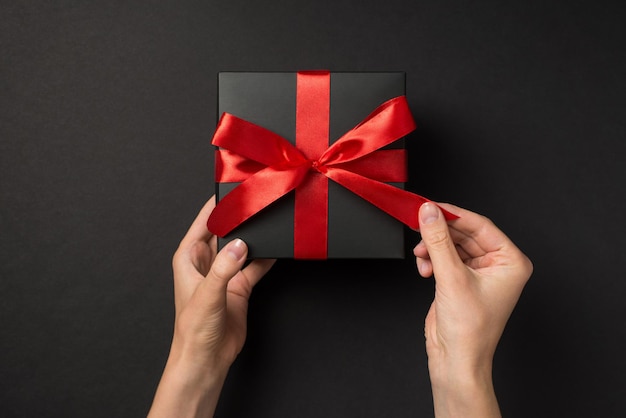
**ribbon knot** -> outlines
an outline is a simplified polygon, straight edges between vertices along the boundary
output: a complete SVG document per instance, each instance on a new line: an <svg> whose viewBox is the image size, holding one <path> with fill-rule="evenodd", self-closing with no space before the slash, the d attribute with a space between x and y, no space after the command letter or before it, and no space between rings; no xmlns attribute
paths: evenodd
<svg viewBox="0 0 626 418"><path fill-rule="evenodd" d="M327 172L327 168L318 160L312 160L311 159L310 164L311 169L322 174L324 174Z"/></svg>

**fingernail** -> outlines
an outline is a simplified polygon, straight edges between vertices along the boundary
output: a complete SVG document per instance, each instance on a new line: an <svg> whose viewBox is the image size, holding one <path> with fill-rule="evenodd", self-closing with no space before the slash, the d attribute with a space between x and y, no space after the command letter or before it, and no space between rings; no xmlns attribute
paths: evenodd
<svg viewBox="0 0 626 418"><path fill-rule="evenodd" d="M434 203L428 202L422 205L419 210L420 218L422 224L428 224L433 222L437 220L440 212L437 206Z"/></svg>
<svg viewBox="0 0 626 418"><path fill-rule="evenodd" d="M247 250L247 247L244 241L238 238L229 243L227 249L227 254L231 257L236 261L238 261L243 257Z"/></svg>

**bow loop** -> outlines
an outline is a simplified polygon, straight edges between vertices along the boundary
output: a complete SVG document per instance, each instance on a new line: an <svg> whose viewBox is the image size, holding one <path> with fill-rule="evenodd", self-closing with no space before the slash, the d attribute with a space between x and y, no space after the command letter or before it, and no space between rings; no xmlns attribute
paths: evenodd
<svg viewBox="0 0 626 418"><path fill-rule="evenodd" d="M341 137L324 152L320 159L327 165L339 164L359 159L407 135L417 127L410 111L405 96L398 96L383 103L360 123Z"/></svg>
<svg viewBox="0 0 626 418"><path fill-rule="evenodd" d="M283 137L267 129L228 113L224 113L221 117L212 140L212 144L229 150L247 159L269 166L280 166L293 167L304 164L307 160L299 150Z"/></svg>

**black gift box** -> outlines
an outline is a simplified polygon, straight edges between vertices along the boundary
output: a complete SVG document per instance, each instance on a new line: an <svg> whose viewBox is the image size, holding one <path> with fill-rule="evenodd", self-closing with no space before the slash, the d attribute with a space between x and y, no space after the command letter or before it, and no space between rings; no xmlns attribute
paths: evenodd
<svg viewBox="0 0 626 418"><path fill-rule="evenodd" d="M330 180L328 186L328 258L405 258L404 225L370 203ZM295 144L296 98L296 73L286 72L221 72L218 76L218 116L226 112L268 129ZM405 94L405 72L337 72L330 74L330 95L329 140L331 144L359 123L381 104L390 99ZM239 226L226 236L218 240L220 248L233 238L241 238L249 245L249 258L294 258L294 192L292 191ZM238 185L238 183L216 183L216 195L218 201ZM404 140L400 139L385 148L404 148ZM389 183L395 187L404 188L404 183Z"/></svg>

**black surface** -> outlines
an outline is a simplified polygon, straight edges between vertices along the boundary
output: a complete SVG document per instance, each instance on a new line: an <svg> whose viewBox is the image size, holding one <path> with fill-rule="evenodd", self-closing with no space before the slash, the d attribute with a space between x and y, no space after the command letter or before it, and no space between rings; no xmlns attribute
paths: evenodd
<svg viewBox="0 0 626 418"><path fill-rule="evenodd" d="M328 185L328 225L327 258L405 258L404 225L361 198L329 180ZM292 144L296 145L296 72L221 72L219 76L218 93L218 119L225 111L277 133ZM359 73L335 72L330 74L329 146L358 124L380 105L388 100L405 94L405 74L401 72L365 72ZM248 245L250 258L294 258L294 223L295 191L292 191L239 226L217 242L220 248L234 238L242 238ZM216 194L218 202L236 187L236 183L216 183ZM385 148L402 148L405 142L404 138L400 138ZM405 188L403 183L394 183L394 187Z"/></svg>
<svg viewBox="0 0 626 418"><path fill-rule="evenodd" d="M506 417L617 417L626 412L626 340L625 221L626 90L625 7L620 1L327 1L305 2L195 1L60 1L3 1L0 10L0 412L5 417L133 417L146 415L166 358L174 319L170 259L184 232L213 189L210 137L216 124L216 73L223 70L276 71L325 68L335 71L407 71L407 95L420 127L408 145L412 178L408 188L432 198L452 202L490 216L533 260L536 270L511 318L495 357L495 386ZM433 282L417 279L413 262L409 259L385 261L280 262L255 290L251 301L249 339L226 384L218 411L219 417L400 417L433 416L422 336L423 319L431 300ZM419 236L407 233L407 252Z"/></svg>

